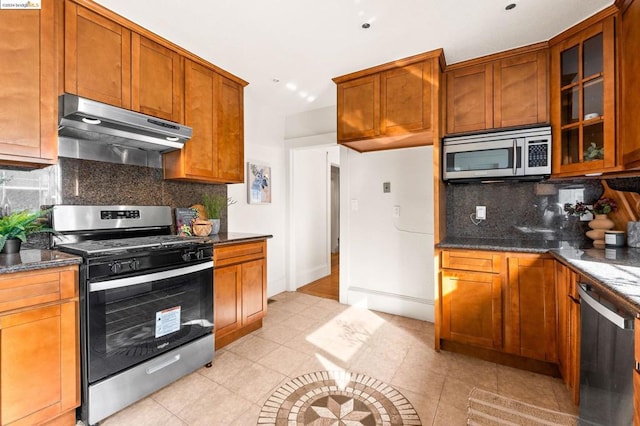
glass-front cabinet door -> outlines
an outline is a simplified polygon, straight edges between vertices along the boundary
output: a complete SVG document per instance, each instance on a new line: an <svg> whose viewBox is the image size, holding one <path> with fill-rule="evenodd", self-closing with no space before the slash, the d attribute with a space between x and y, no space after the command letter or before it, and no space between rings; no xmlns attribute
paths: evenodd
<svg viewBox="0 0 640 426"><path fill-rule="evenodd" d="M553 175L579 175L609 171L617 166L615 140L615 74L614 17L611 16L556 44L551 47L552 68L551 73L551 90L553 141Z"/></svg>

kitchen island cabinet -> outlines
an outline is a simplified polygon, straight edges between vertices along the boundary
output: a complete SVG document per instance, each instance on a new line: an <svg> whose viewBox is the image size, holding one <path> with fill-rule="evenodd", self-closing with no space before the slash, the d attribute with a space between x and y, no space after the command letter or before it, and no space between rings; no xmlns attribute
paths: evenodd
<svg viewBox="0 0 640 426"><path fill-rule="evenodd" d="M0 419L3 425L12 423L27 424L55 423L71 425L75 424L75 408L80 405L78 285L78 265L3 274L0 276L0 366Z"/></svg>
<svg viewBox="0 0 640 426"><path fill-rule="evenodd" d="M360 152L431 145L439 138L439 102L441 90L440 84L444 58L442 48L342 76L333 79L337 86L337 123L338 143Z"/></svg>
<svg viewBox="0 0 640 426"><path fill-rule="evenodd" d="M56 35L54 27L54 19L55 9L53 1L44 1L40 9L22 10L2 10L0 17L1 34L0 41L0 56L2 63L0 74L0 85L4 88L0 92L0 164L10 166L43 167L57 163L57 109L55 52Z"/></svg>
<svg viewBox="0 0 640 426"><path fill-rule="evenodd" d="M267 314L266 280L266 239L258 241L220 245L214 245L214 309L215 347L218 349L247 334L262 327L262 318Z"/></svg>

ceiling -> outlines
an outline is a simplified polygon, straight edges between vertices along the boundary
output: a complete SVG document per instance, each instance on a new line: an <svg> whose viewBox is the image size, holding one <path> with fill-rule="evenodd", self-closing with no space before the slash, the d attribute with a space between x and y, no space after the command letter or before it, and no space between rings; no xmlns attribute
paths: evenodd
<svg viewBox="0 0 640 426"><path fill-rule="evenodd" d="M558 33L611 4L612 0L302 0L208 0L197 4L171 0L95 0L100 4L249 82L244 95L284 115L335 105L335 86L331 78L434 49L443 47L448 64L549 39ZM517 6L508 12L504 6L514 2ZM361 27L364 23L370 23L368 30Z"/></svg>

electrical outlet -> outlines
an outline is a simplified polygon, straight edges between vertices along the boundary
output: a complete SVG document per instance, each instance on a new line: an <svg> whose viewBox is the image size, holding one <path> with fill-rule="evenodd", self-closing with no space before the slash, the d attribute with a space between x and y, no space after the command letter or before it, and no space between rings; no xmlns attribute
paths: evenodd
<svg viewBox="0 0 640 426"><path fill-rule="evenodd" d="M476 206L476 210L475 217L476 220L486 220L486 206Z"/></svg>
<svg viewBox="0 0 640 426"><path fill-rule="evenodd" d="M393 217L395 218L399 218L400 216L400 206L397 205L393 207Z"/></svg>
<svg viewBox="0 0 640 426"><path fill-rule="evenodd" d="M383 193L390 193L391 191L391 189L390 182L384 182L383 185Z"/></svg>

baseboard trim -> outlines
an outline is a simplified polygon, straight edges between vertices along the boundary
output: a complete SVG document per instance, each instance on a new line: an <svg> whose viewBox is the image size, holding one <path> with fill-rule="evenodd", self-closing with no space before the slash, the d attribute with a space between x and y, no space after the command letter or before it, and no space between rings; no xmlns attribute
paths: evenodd
<svg viewBox="0 0 640 426"><path fill-rule="evenodd" d="M347 290L347 304L361 306L374 310L426 321L434 322L434 301L426 299L367 289L356 287L349 287Z"/></svg>

